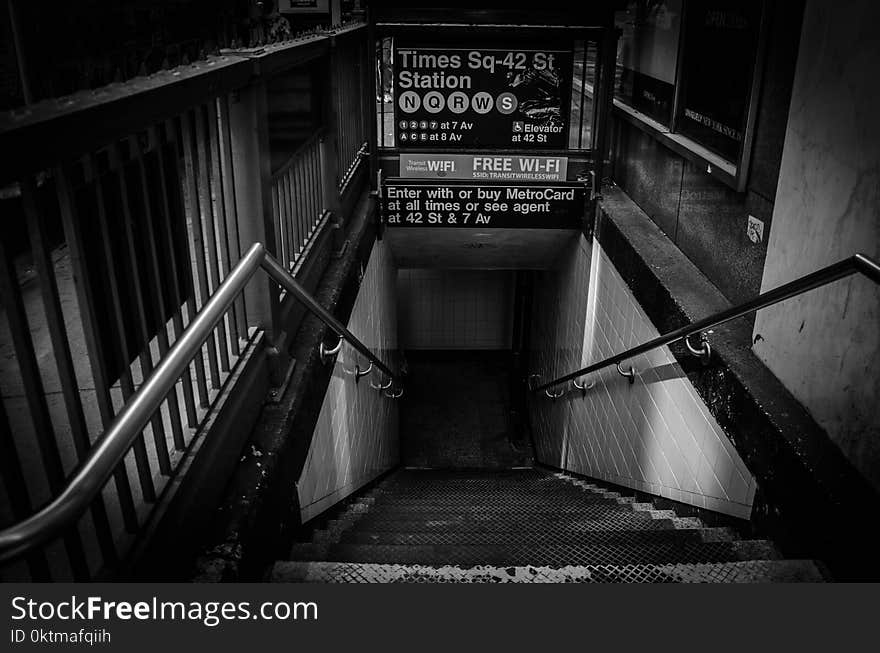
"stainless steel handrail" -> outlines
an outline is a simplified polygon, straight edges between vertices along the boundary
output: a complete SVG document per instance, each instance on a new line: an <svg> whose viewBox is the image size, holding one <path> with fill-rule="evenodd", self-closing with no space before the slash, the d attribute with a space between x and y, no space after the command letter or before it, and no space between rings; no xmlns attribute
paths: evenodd
<svg viewBox="0 0 880 653"><path fill-rule="evenodd" d="M880 264L864 254L856 254L848 258L809 274L759 295L753 299L712 315L602 360L532 388L533 392L545 391L552 387L581 377L608 366L617 364L658 347L667 345L702 331L722 324L755 310L767 307L858 272L880 285Z"/></svg>
<svg viewBox="0 0 880 653"><path fill-rule="evenodd" d="M145 427L192 360L198 355L203 344L257 270L262 267L270 277L301 301L313 314L370 360L389 377L389 384L400 379L359 340L309 294L259 242L249 249L160 362L149 377L118 414L68 481L63 491L40 511L20 522L0 531L0 562L17 557L53 538L74 523L88 508L132 445L136 437Z"/></svg>
<svg viewBox="0 0 880 653"><path fill-rule="evenodd" d="M331 314L323 307L303 288L295 280L275 258L266 253L263 263L263 267L266 271L276 282L293 295L310 311L339 336L343 338L391 379L400 383L400 377L395 373L375 355L355 336Z"/></svg>

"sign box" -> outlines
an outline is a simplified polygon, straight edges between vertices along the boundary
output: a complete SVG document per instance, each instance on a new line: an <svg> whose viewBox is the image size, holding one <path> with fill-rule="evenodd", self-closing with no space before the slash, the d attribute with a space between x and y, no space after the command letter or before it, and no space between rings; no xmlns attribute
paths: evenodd
<svg viewBox="0 0 880 653"><path fill-rule="evenodd" d="M580 184L500 184L484 185L452 182L444 184L395 179L387 182L383 187L382 202L384 221L389 227L420 227L533 228L576 229L580 227L584 213L584 187Z"/></svg>
<svg viewBox="0 0 880 653"><path fill-rule="evenodd" d="M568 158L562 157L483 154L452 154L408 153L399 155L400 176L406 178L437 179L453 179L499 181L532 181L557 182L566 180Z"/></svg>
<svg viewBox="0 0 880 653"><path fill-rule="evenodd" d="M571 50L448 48L410 47L402 44L394 50L395 129L399 148L416 147L503 147L521 149L562 149L567 145L571 59Z"/></svg>

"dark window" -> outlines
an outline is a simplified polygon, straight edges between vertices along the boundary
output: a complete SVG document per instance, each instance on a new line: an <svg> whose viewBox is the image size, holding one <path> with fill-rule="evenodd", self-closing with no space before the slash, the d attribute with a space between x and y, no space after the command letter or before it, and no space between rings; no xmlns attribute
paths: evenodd
<svg viewBox="0 0 880 653"><path fill-rule="evenodd" d="M678 115L677 130L730 161L739 162L745 130L757 49L761 15L761 0L723 0L719 1L689 3L686 18L685 37L681 77L682 93Z"/></svg>
<svg viewBox="0 0 880 653"><path fill-rule="evenodd" d="M664 125L670 125L672 117L676 70L680 31L682 0L630 0L625 11L616 12L615 22L621 33L618 45L614 92L618 99Z"/></svg>

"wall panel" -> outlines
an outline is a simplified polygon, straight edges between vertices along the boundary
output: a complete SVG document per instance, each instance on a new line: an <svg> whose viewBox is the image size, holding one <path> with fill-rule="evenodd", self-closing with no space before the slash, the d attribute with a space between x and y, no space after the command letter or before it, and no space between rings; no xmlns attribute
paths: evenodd
<svg viewBox="0 0 880 653"><path fill-rule="evenodd" d="M754 479L668 349L664 346L631 361L638 373L632 385L612 367L591 375L594 385L583 394L569 386L565 395L554 401L542 395L532 399L532 418L538 457L542 462L571 471L704 508L743 518L749 517L756 487ZM580 238L561 259L558 268L542 276L536 285L531 366L545 381L660 335L598 243Z"/></svg>
<svg viewBox="0 0 880 653"><path fill-rule="evenodd" d="M359 365L363 369L367 364L363 356L345 343L334 364L333 374L321 408L303 471L297 483L302 522L311 519L388 470L398 462L398 403L370 386L370 380L377 384L385 380L378 371L357 381L351 372ZM396 272L386 245L378 240L374 246L347 328L384 362L392 361L397 348L397 331L395 293Z"/></svg>

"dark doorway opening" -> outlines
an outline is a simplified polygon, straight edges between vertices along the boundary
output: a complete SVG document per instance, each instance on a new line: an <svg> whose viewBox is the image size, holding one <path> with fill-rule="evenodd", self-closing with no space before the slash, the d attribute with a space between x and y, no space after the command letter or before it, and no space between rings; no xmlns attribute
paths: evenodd
<svg viewBox="0 0 880 653"><path fill-rule="evenodd" d="M403 269L398 276L399 338L407 364L407 391L401 406L401 455L404 466L440 469L506 469L532 466L534 458L527 422L524 363L528 346L530 273L507 270L471 270Z"/></svg>
<svg viewBox="0 0 880 653"><path fill-rule="evenodd" d="M409 371L406 400L401 404L401 455L404 466L443 469L509 469L515 467L531 466L533 459L530 441L523 437L512 409L511 377L514 362L512 352L468 350L420 351L406 352Z"/></svg>

